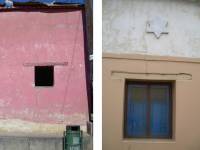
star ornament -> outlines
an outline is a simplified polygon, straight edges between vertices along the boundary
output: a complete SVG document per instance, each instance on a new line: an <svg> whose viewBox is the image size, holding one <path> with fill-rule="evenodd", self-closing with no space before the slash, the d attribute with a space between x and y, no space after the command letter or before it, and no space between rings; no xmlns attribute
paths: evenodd
<svg viewBox="0 0 200 150"><path fill-rule="evenodd" d="M151 20L147 22L146 32L149 33L154 33L154 34L158 40L160 38L161 34L168 34L169 32L167 31L168 23L168 22L160 17L156 17Z"/></svg>

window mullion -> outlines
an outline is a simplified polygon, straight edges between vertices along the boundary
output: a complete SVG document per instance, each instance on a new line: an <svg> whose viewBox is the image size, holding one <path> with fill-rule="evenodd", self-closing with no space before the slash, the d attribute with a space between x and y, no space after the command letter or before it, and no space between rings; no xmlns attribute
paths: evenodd
<svg viewBox="0 0 200 150"><path fill-rule="evenodd" d="M147 87L147 131L146 131L148 139L150 136L151 138L150 131L150 118L151 120L150 116L151 112L150 114L151 109L151 105L150 92L150 84L148 84Z"/></svg>

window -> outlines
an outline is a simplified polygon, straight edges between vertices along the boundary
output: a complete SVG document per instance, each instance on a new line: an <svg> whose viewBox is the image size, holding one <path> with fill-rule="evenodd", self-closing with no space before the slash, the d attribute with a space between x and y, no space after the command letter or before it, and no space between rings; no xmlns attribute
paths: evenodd
<svg viewBox="0 0 200 150"><path fill-rule="evenodd" d="M53 86L54 82L54 67L52 66L35 66L35 86Z"/></svg>
<svg viewBox="0 0 200 150"><path fill-rule="evenodd" d="M172 138L172 87L171 83L167 83L145 82L140 82L126 81L125 109L124 130L124 137L127 138Z"/></svg>

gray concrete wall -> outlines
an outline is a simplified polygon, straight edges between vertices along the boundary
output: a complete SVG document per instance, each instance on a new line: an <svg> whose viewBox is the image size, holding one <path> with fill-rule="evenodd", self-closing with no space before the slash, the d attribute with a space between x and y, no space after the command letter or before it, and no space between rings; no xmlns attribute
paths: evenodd
<svg viewBox="0 0 200 150"><path fill-rule="evenodd" d="M59 137L14 137L9 136L7 137L0 137L0 150L63 150L63 138ZM86 134L84 134L83 143L83 149L81 150L92 150L93 144L92 136L90 136Z"/></svg>
<svg viewBox="0 0 200 150"><path fill-rule="evenodd" d="M156 55L172 56L191 57L200 57L200 6L199 2L186 0L185 1L181 0L103 0L103 52L116 53L134 53ZM146 33L146 25L147 21L157 16L160 17L168 21L168 28L169 34L163 34L158 40L154 35L150 33Z"/></svg>
<svg viewBox="0 0 200 150"><path fill-rule="evenodd" d="M61 150L63 149L62 138L39 138L29 137L31 138L25 137L1 137L0 140L0 150Z"/></svg>

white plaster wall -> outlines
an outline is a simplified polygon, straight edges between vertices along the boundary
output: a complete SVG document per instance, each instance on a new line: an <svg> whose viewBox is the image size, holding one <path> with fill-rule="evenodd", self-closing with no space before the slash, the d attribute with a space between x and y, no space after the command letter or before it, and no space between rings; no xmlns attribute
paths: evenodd
<svg viewBox="0 0 200 150"><path fill-rule="evenodd" d="M120 53L134 53L156 55L172 56L191 57L200 57L200 6L199 2L192 1L186 0L185 1L181 0L103 0L103 52ZM154 35L150 33L146 33L146 22L156 16L159 16L168 21L168 28L169 34L163 34L158 40Z"/></svg>

